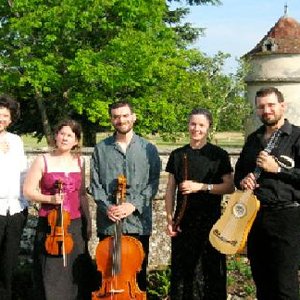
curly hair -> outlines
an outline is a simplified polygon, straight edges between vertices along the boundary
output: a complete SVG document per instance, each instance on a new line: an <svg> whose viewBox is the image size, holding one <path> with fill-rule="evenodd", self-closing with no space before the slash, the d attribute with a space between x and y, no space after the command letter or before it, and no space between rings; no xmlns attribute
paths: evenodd
<svg viewBox="0 0 300 300"><path fill-rule="evenodd" d="M4 107L8 109L9 110L11 115L11 119L12 123L16 122L20 116L20 106L18 102L16 101L11 97L5 94L1 94L3 95L0 95L0 107Z"/></svg>

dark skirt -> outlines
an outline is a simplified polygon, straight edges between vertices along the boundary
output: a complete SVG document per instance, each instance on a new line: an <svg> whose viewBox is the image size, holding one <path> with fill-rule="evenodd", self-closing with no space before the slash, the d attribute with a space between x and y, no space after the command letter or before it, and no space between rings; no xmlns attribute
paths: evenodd
<svg viewBox="0 0 300 300"><path fill-rule="evenodd" d="M34 244L33 265L33 274L34 296L36 300L41 300L45 299L50 300L60 300L58 299L71 300L78 299L79 284L76 280L76 273L79 271L75 269L76 262L85 251L85 243L83 236L82 219L77 219L71 220L71 223L68 227L67 232L71 234L74 244L71 253L66 255L66 266L64 266L63 255L50 255L46 252L45 245L45 240L50 230L48 223L47 218L39 217Z"/></svg>

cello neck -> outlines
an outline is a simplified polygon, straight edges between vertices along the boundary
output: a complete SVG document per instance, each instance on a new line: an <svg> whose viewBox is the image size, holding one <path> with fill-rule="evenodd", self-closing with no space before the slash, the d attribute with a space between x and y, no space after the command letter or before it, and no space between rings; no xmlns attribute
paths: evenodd
<svg viewBox="0 0 300 300"><path fill-rule="evenodd" d="M115 225L114 241L113 250L113 259L112 270L112 274L115 275L119 274L121 271L121 251L122 229L122 221L117 221ZM125 202L126 194L126 177L123 175L119 175L117 179L117 184L116 201L116 205L120 205Z"/></svg>

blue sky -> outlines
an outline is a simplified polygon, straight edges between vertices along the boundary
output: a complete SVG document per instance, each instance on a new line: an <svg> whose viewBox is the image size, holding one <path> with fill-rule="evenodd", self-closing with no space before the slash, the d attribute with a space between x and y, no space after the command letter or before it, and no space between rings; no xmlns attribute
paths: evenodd
<svg viewBox="0 0 300 300"><path fill-rule="evenodd" d="M219 6L206 5L190 7L190 13L186 20L197 27L206 28L204 37L200 37L193 46L199 49L209 55L213 55L220 51L231 54L232 58L228 60L225 68L225 72L234 72L237 65L235 61L235 57L239 57L251 50L275 24L280 17L284 15L284 5L288 4L288 16L293 18L300 22L300 0L221 0L223 4Z"/></svg>

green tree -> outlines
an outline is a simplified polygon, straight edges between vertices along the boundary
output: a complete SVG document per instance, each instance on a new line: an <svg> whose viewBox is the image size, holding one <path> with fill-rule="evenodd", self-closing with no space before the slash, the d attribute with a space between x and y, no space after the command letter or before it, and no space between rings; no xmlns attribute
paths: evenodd
<svg viewBox="0 0 300 300"><path fill-rule="evenodd" d="M155 73L163 61L163 56L171 55L175 51L174 34L173 30L165 25L163 19L166 9L164 0L134 1L129 0L109 1L97 1L73 0L53 1L37 0L33 1L16 0L1 4L1 20L2 34L1 45L3 50L1 54L1 70L2 88L20 96L24 102L30 103L30 110L39 110L38 118L32 121L41 121L43 125L43 132L50 136L50 126L66 115L79 116L85 122L92 124L96 123L100 127L105 128L109 126L107 113L108 104L120 97L127 98L145 99L144 85L155 85ZM30 129L31 124L26 123L28 116L24 120L26 130Z"/></svg>
<svg viewBox="0 0 300 300"><path fill-rule="evenodd" d="M197 5L210 4L217 5L221 4L221 1L217 0L186 0L185 2L190 5ZM182 0L168 0L168 2L182 2Z"/></svg>
<svg viewBox="0 0 300 300"><path fill-rule="evenodd" d="M184 102L187 107L203 106L211 110L214 116L214 126L212 136L215 131L234 130L238 131L243 129L245 116L249 115L250 107L245 98L245 85L244 78L248 70L247 64L242 60L239 61L239 67L235 74L224 74L223 69L226 60L231 55L220 52L213 57L209 57L197 50L193 49L187 53L189 64L187 71L189 75L182 78L181 83L178 87L176 94L182 99L177 99L178 103ZM186 23L182 26L180 24L181 20L189 13L189 8L178 6L175 10L168 13L170 24L175 24L175 30L179 38L178 46L187 50L191 43L204 34L204 28L192 28L190 24ZM185 2L191 5L207 4L220 5L221 1L187 1ZM172 2L178 2L182 3L182 1L169 1ZM180 109L186 113L188 111ZM184 123L180 123L181 128ZM184 118L181 119L186 122Z"/></svg>
<svg viewBox="0 0 300 300"><path fill-rule="evenodd" d="M245 85L244 78L248 68L246 64L242 61L240 61L239 69L237 70L236 74L224 74L223 69L224 64L229 55L220 52L213 57L205 57L193 63L192 71L198 85L198 89L196 95L199 99L193 98L191 101L191 105L197 105L197 100L202 104L201 105L211 110L214 117L213 132L227 130L234 130L238 131L243 129L244 116L249 114L250 110L250 107L245 100Z"/></svg>
<svg viewBox="0 0 300 300"><path fill-rule="evenodd" d="M109 104L120 98L131 100L135 105L139 117L136 129L139 133L163 133L170 135L179 131L185 131L187 112L194 106L204 106L210 108L213 112L218 125L218 116L227 112L242 99L240 80L241 76L224 76L221 71L226 55L219 54L211 59L198 50L188 48L189 44L197 38L202 31L187 24L180 25L180 20L188 13L188 9L179 7L172 12L163 0L142 0L138 1L126 0L8 0L0 4L1 45L0 58L0 89L10 93L22 100L22 118L18 128L20 133L34 132L39 137L45 134L51 144L51 127L61 118L69 116L80 120L84 128L85 145L94 145L96 131L111 129L107 111ZM186 1L192 4L219 4L219 1Z"/></svg>

